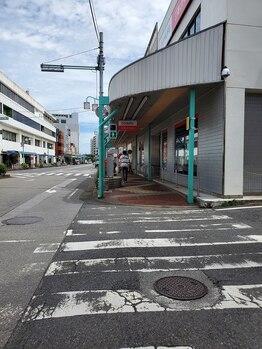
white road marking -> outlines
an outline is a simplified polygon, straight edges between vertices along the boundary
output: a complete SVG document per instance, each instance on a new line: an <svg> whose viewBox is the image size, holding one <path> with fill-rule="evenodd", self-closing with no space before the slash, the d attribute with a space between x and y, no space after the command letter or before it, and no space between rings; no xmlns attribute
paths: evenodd
<svg viewBox="0 0 262 349"><path fill-rule="evenodd" d="M79 189L75 189L70 195L68 195L67 199L71 198L78 190Z"/></svg>
<svg viewBox="0 0 262 349"><path fill-rule="evenodd" d="M47 176L55 175L54 174L54 173L48 173Z"/></svg>
<svg viewBox="0 0 262 349"><path fill-rule="evenodd" d="M173 218L175 219L163 217L156 217L153 219L150 217L143 217L143 219L135 220L133 220L133 223L155 223L162 222L160 223L167 222L181 222L194 221L217 220L232 219L232 218L228 216L224 216L213 215L207 218L200 217L202 218ZM95 224L104 224L121 223L125 224L128 218L119 217L119 220L114 219L105 221L103 220L78 220L77 223L82 225Z"/></svg>
<svg viewBox="0 0 262 349"><path fill-rule="evenodd" d="M82 176L87 177L91 176L89 175L91 174L85 174Z"/></svg>
<svg viewBox="0 0 262 349"><path fill-rule="evenodd" d="M252 229L252 227L246 224L241 223L237 224L228 223L228 227L224 227L222 226L227 224L225 223L221 224L217 224L203 225L199 224L200 228L183 229L179 229L159 230L155 230L153 229L149 230L145 230L145 232L155 232L159 233L170 232L185 232L202 231L207 230L204 228L208 228L213 230L211 231L219 231L237 229ZM217 226L220 226L218 229Z"/></svg>
<svg viewBox="0 0 262 349"><path fill-rule="evenodd" d="M68 231L67 229L66 236L84 236L87 234L83 233L74 233L73 230L69 229Z"/></svg>
<svg viewBox="0 0 262 349"><path fill-rule="evenodd" d="M194 237L180 238L172 238L143 239L124 239L108 240L94 241L72 242L67 242L62 245L62 251L79 251L99 249L129 248L154 248L171 247L194 246L209 246L235 244L241 244L262 243L262 235L247 235L245 236L238 236L239 240L231 241L221 241L208 243L206 242L200 243L196 243L189 241L194 239Z"/></svg>
<svg viewBox="0 0 262 349"><path fill-rule="evenodd" d="M1 241L0 242L1 243L24 243L29 242L33 242L36 240L3 240Z"/></svg>
<svg viewBox="0 0 262 349"><path fill-rule="evenodd" d="M63 176L68 176L72 175L72 173L68 173Z"/></svg>
<svg viewBox="0 0 262 349"><path fill-rule="evenodd" d="M122 348L119 349L193 349L192 347L184 346L167 347L159 346L155 347L154 345L154 347L150 346L151 347L138 347Z"/></svg>
<svg viewBox="0 0 262 349"><path fill-rule="evenodd" d="M51 194L56 193L56 190L48 189L50 190L48 190L44 191Z"/></svg>
<svg viewBox="0 0 262 349"><path fill-rule="evenodd" d="M128 271L145 272L168 271L191 270L207 270L251 268L258 267L262 267L262 251L258 253L228 254L211 255L189 256L154 257L135 257L94 259L76 260L56 261L51 263L46 273L46 276L95 272L111 272ZM243 261L239 262L238 259L243 257Z"/></svg>
<svg viewBox="0 0 262 349"><path fill-rule="evenodd" d="M56 176L60 176L64 174L65 173L59 173L55 174Z"/></svg>
<svg viewBox="0 0 262 349"><path fill-rule="evenodd" d="M61 245L58 243L52 243L48 244L40 244L40 246L35 249L33 253L51 253L56 252L58 248Z"/></svg>
<svg viewBox="0 0 262 349"><path fill-rule="evenodd" d="M82 173L78 173L73 176L77 177L75 176L80 176L81 174Z"/></svg>
<svg viewBox="0 0 262 349"><path fill-rule="evenodd" d="M173 308L167 308L162 306L157 302L146 297L138 291L122 290L100 290L78 291L52 293L48 295L48 299L46 299L47 295L41 295L33 297L34 306L29 306L25 314L22 319L23 322L54 318L59 318L86 315L129 313L160 312L166 311L170 312L187 311L194 311L232 309L261 309L262 305L262 284L256 285L244 285L224 286L220 293L222 293L218 303L213 306L204 305L200 306L190 307L187 302L171 300L175 307ZM54 300L57 305L55 308L54 304Z"/></svg>
<svg viewBox="0 0 262 349"><path fill-rule="evenodd" d="M99 231L99 234L107 234L105 235L119 234L123 232L119 231L111 231L105 232Z"/></svg>
<svg viewBox="0 0 262 349"><path fill-rule="evenodd" d="M216 209L216 211L221 211L236 210L240 210L253 209L262 208L262 205L258 206L246 206L242 207L244 206L238 207L231 207L220 209Z"/></svg>

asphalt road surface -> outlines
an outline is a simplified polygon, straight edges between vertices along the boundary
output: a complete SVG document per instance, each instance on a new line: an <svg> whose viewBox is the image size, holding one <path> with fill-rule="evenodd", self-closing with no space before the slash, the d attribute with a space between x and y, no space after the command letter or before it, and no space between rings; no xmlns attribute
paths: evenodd
<svg viewBox="0 0 262 349"><path fill-rule="evenodd" d="M262 254L261 250L262 236L262 208L247 208L219 210L182 209L104 205L96 201L88 200L81 208L66 231L65 236L28 306L6 346L6 349L54 348L59 349L168 349L180 348L187 349L262 349ZM154 288L154 283L160 279L169 276L190 277L206 286L208 292L204 297L194 300L176 300L160 295ZM50 236L45 238L46 244L34 246L34 256L49 256L54 253L53 246L47 243ZM188 290L181 284L183 294Z"/></svg>
<svg viewBox="0 0 262 349"><path fill-rule="evenodd" d="M80 165L9 172L12 177L0 180L0 313L0 348L2 348L10 336L17 323L27 306L45 271L64 237L66 231L83 203L78 197L86 195L86 190L91 189L96 170L93 165ZM41 253L40 249L49 247L49 253Z"/></svg>

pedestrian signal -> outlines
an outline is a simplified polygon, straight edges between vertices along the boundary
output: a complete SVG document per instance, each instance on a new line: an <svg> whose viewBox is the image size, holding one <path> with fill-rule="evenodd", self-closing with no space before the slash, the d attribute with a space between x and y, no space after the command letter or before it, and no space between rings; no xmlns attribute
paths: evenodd
<svg viewBox="0 0 262 349"><path fill-rule="evenodd" d="M117 137L117 124L110 124L109 127L109 138L112 139L116 139Z"/></svg>

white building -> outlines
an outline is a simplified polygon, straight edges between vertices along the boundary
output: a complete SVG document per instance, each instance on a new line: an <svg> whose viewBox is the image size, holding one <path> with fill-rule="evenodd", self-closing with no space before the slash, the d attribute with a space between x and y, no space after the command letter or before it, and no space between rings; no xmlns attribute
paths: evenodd
<svg viewBox="0 0 262 349"><path fill-rule="evenodd" d="M44 107L40 104L8 77L0 71L0 163L3 162L10 168L19 168L22 163L27 163L29 166L33 167L45 162L51 162L55 161L55 153L56 129L53 125L54 117L44 109Z"/></svg>
<svg viewBox="0 0 262 349"><path fill-rule="evenodd" d="M96 132L98 131L94 132L94 136L90 139L90 153L95 156L98 156L98 132Z"/></svg>
<svg viewBox="0 0 262 349"><path fill-rule="evenodd" d="M189 114L190 100L195 109L194 187L200 191L215 194L222 197L242 197L246 195L262 194L262 13L262 0L172 0L160 29L156 25L149 43L144 57L124 68L112 78L109 87L109 94L111 111L120 105L120 111L114 119L136 120L138 124L138 132L119 132L116 145L132 143L136 171L150 176L158 176L163 180L187 186L188 176L188 131L186 127L186 119ZM221 74L225 66L229 69L230 75ZM195 92L196 100L192 97Z"/></svg>
<svg viewBox="0 0 262 349"><path fill-rule="evenodd" d="M55 124L58 129L64 132L65 157L67 161L71 162L71 159L79 156L79 137L80 133L79 120L78 113L73 113L71 114L53 114L56 119Z"/></svg>

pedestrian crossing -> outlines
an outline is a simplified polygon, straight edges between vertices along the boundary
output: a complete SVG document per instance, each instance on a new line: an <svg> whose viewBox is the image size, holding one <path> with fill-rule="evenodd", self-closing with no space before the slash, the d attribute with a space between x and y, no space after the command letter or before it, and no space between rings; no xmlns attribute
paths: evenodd
<svg viewBox="0 0 262 349"><path fill-rule="evenodd" d="M34 254L53 252L57 249L57 254L47 270L40 286L30 303L22 319L22 323L40 323L52 319L52 326L62 326L62 320L81 317L92 318L92 325L118 318L121 323L121 316L129 316L128 322L132 330L141 315L148 325L155 314L161 314L162 322L168 321L177 314L206 313L215 318L225 312L262 310L262 283L255 279L253 283L246 281L245 276L252 271L261 272L262 264L262 254L261 250L262 234L245 222L235 220L229 215L211 210L151 210L112 206L108 207L99 206L93 207L84 206L65 234L65 238L61 245L53 244L44 244L35 249ZM188 302L169 299L158 294L154 289L153 285L156 280L167 275L190 275L205 283L209 291L203 299ZM156 334L140 336L139 344L131 339L125 340L119 335L117 346L110 343L110 339L104 338L105 343L93 347L102 348L198 348L186 340L182 343L177 340L176 334L172 335L172 343L167 346L165 340L159 346ZM221 274L240 270L239 279L232 281L226 278L220 280ZM103 333L93 330L93 336L104 337ZM208 272L217 275L217 280L210 280Z"/></svg>
<svg viewBox="0 0 262 349"><path fill-rule="evenodd" d="M82 172L78 173L72 172L68 173L64 172L40 172L42 173L34 172L14 172L10 175L13 177L22 179L29 178L38 178L47 176L49 177L53 176L51 177L86 177L88 178L92 176L92 173Z"/></svg>

